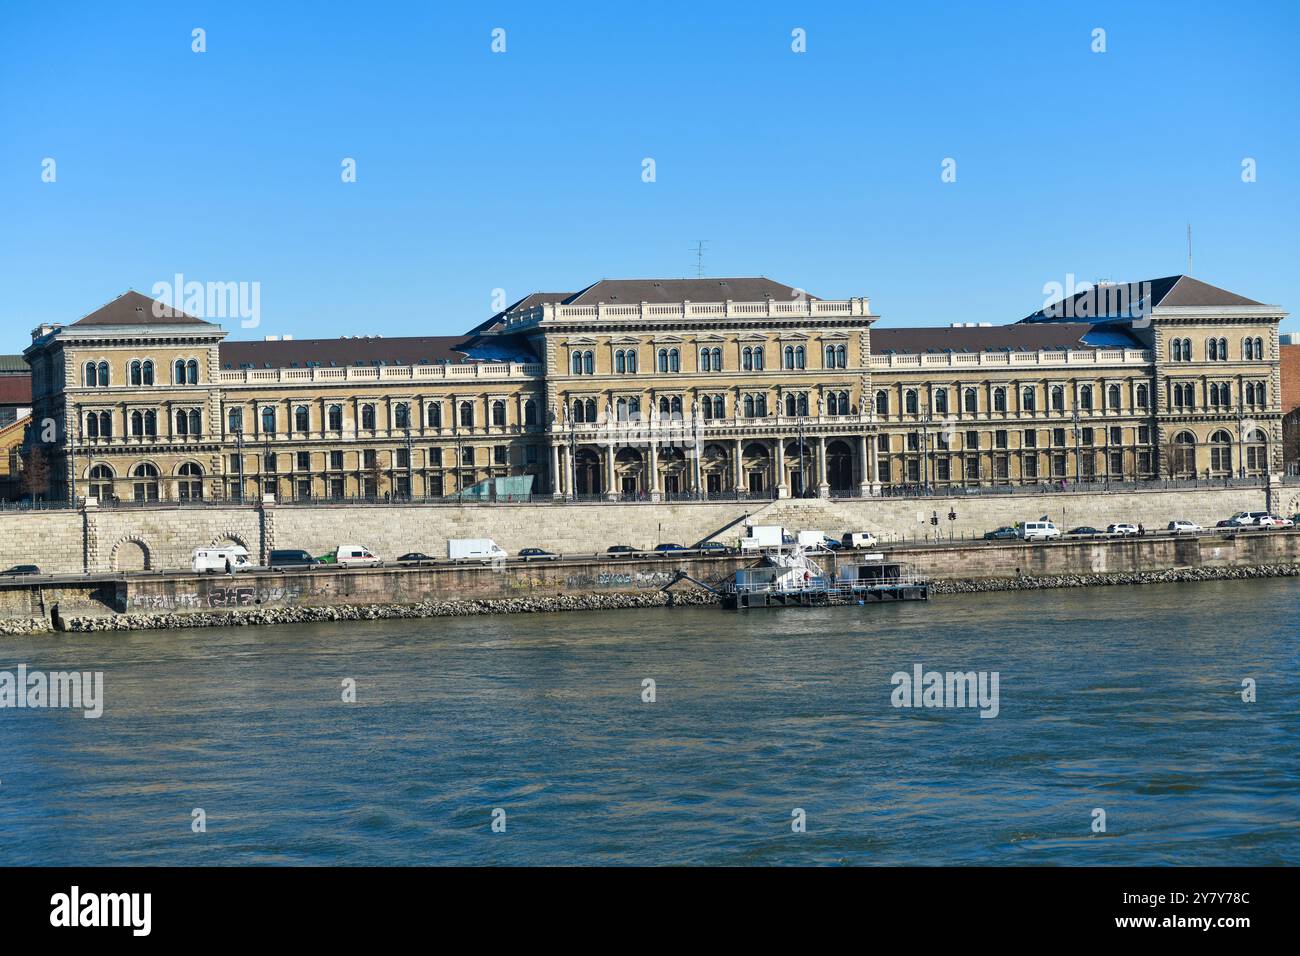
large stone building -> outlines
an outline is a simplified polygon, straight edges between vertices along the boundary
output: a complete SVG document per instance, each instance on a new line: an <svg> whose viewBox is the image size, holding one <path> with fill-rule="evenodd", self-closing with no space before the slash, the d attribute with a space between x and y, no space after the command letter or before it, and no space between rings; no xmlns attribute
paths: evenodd
<svg viewBox="0 0 1300 956"><path fill-rule="evenodd" d="M878 328L867 298L825 300L765 278L602 280L579 291L530 294L461 336L227 341L223 328L129 292L70 325L41 325L24 355L32 368L35 422L55 422L51 495L125 499L435 497L456 493L496 477L533 475L533 494L616 497L869 495L961 486L1267 474L1282 467L1278 323L1287 313L1185 276L1079 292L1014 323L996 326L959 322L936 328Z"/></svg>

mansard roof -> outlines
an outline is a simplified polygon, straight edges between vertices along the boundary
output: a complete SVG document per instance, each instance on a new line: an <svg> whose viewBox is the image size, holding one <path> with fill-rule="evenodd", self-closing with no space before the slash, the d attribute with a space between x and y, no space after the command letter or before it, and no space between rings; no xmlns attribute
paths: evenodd
<svg viewBox="0 0 1300 956"><path fill-rule="evenodd" d="M912 354L954 352L1017 351L1113 348L1146 348L1121 324L1098 326L1087 322L1059 323L995 325L970 327L873 328L870 333L872 354Z"/></svg>
<svg viewBox="0 0 1300 956"><path fill-rule="evenodd" d="M1264 304L1185 275L1180 274L1130 283L1104 283L1083 290L1051 304L1021 320L1025 322L1070 322L1133 318L1135 311L1144 314L1157 307L1202 307L1257 306ZM1107 295L1108 290L1123 292L1123 296Z"/></svg>
<svg viewBox="0 0 1300 956"><path fill-rule="evenodd" d="M173 326L180 325L213 326L211 323L170 307L138 292L130 290L70 325L74 328L101 326Z"/></svg>
<svg viewBox="0 0 1300 956"><path fill-rule="evenodd" d="M380 336L360 336L331 339L282 339L270 341L223 341L218 348L222 369L250 369L373 366L394 366L473 362L537 362L536 356L523 340L516 336L482 338L461 336L387 337Z"/></svg>

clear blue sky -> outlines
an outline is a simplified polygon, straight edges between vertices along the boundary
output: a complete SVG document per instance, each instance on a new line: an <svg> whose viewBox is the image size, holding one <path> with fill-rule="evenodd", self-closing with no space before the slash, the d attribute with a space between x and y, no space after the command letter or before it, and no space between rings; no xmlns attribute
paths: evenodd
<svg viewBox="0 0 1300 956"><path fill-rule="evenodd" d="M1186 222L1193 222L1196 276L1297 313L1283 328L1300 328L1300 3L1039 2L1019 4L635 4L237 3L68 3L5 0L0 8L0 351L20 351L37 321L71 321L130 287L145 291L179 271L189 279L261 283L262 328L231 335L457 334L490 314L491 294L576 289L598 278L694 275L693 239L706 238L708 275L765 274L825 297L868 295L888 326L1015 320L1041 305L1043 284L1075 275L1128 281L1184 271ZM356 158L358 183L340 182L342 158ZM191 53L192 28L206 29L207 53ZM1242 158L1256 159L1258 182L1241 182ZM504 27L508 52L492 54L490 32ZM1090 52L1093 28L1106 29L1107 53ZM791 52L793 28L807 30L807 53ZM944 158L957 160L957 182L939 181ZM40 181L44 157L57 160L57 182ZM642 158L656 160L657 182L641 182Z"/></svg>

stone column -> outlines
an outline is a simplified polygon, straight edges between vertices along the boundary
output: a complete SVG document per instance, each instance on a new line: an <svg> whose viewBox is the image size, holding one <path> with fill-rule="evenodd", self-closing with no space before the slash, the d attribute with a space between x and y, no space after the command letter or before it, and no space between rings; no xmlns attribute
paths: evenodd
<svg viewBox="0 0 1300 956"><path fill-rule="evenodd" d="M874 457L870 452L868 439L867 435L859 435L859 493L863 497L871 494L874 477L871 471L871 463Z"/></svg>
<svg viewBox="0 0 1300 956"><path fill-rule="evenodd" d="M867 437L868 445L868 466L870 470L869 480L872 494L880 494L882 488L879 478L879 457L878 434Z"/></svg>
<svg viewBox="0 0 1300 956"><path fill-rule="evenodd" d="M657 443L653 435L648 447L649 477L648 488L651 501L656 502L661 501L661 490L658 463L658 456Z"/></svg>
<svg viewBox="0 0 1300 956"><path fill-rule="evenodd" d="M611 441L606 448L607 457L606 468L606 500L615 500L618 496L618 491L615 486L615 445Z"/></svg>
<svg viewBox="0 0 1300 956"><path fill-rule="evenodd" d="M781 437L775 440L775 453L774 457L775 471L774 479L776 483L778 498L790 498L790 491L786 481L784 462L784 441Z"/></svg>
<svg viewBox="0 0 1300 956"><path fill-rule="evenodd" d="M743 440L737 437L734 442L734 452L735 458L733 464L733 490L738 494L742 492L743 472Z"/></svg>
<svg viewBox="0 0 1300 956"><path fill-rule="evenodd" d="M561 495L560 470L559 466L560 462L560 450L558 444L551 442L551 453L550 480L552 497L558 499Z"/></svg>
<svg viewBox="0 0 1300 956"><path fill-rule="evenodd" d="M827 453L825 436L819 436L817 447L817 469L818 483L817 490L819 498L829 498L829 491Z"/></svg>

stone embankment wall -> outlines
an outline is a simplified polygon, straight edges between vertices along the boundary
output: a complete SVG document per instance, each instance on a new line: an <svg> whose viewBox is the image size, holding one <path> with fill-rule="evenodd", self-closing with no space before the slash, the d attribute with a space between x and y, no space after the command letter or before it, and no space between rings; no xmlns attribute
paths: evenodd
<svg viewBox="0 0 1300 956"><path fill-rule="evenodd" d="M158 507L0 513L0 567L32 562L49 572L99 572L141 569L187 569L193 548L228 542L241 544L261 560L270 548L304 548L318 555L342 543L361 544L390 559L412 550L445 557L449 537L490 537L510 553L529 546L570 554L594 554L615 543L647 549L665 541L688 545L716 539L733 545L745 521L839 534L848 530L872 530L884 541L918 540L935 533L929 517L937 511L942 537L977 538L989 529L1046 515L1064 528L1127 521L1157 529L1176 517L1209 526L1237 511L1270 509L1288 514L1300 508L1300 487L1275 484L1270 488L1209 488L1102 493L992 494L926 498L806 499L763 502L405 505L362 505Z"/></svg>

